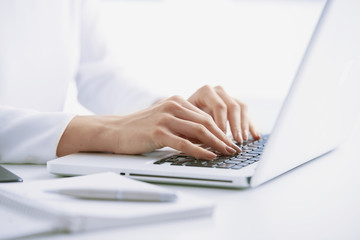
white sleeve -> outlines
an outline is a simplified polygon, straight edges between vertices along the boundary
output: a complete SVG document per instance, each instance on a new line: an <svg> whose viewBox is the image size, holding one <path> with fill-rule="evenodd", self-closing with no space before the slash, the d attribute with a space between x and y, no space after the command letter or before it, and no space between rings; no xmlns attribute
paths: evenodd
<svg viewBox="0 0 360 240"><path fill-rule="evenodd" d="M99 6L96 1L83 1L82 15L80 27L80 60L78 72L76 77L76 81L78 90L78 99L81 104L90 110L97 114L119 114L121 115L140 110L149 106L161 98L160 96L152 94L133 83L122 78L117 69L108 59L107 48L104 35L101 31L101 23L98 18Z"/></svg>
<svg viewBox="0 0 360 240"><path fill-rule="evenodd" d="M66 127L74 116L69 114L54 112L49 112L45 113L27 109L23 109L0 106L0 163L33 163L42 164L49 160L56 158L56 151L58 143Z"/></svg>

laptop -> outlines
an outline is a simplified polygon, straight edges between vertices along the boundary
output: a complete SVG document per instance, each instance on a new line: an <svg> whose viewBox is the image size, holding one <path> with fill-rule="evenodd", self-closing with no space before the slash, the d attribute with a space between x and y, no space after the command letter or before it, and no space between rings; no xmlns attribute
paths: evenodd
<svg viewBox="0 0 360 240"><path fill-rule="evenodd" d="M237 156L219 156L213 161L204 161L192 158L168 148L141 155L121 155L105 153L83 153L73 154L49 161L47 165L48 171L57 175L68 176L81 175L109 171L143 181L239 188L255 187L315 158L331 152L343 141L350 136L359 120L360 98L360 28L356 26L360 21L358 11L360 4L359 0L330 0L325 2L322 12L310 41L272 131L269 135L264 135L260 141L250 140L241 145L243 151Z"/></svg>

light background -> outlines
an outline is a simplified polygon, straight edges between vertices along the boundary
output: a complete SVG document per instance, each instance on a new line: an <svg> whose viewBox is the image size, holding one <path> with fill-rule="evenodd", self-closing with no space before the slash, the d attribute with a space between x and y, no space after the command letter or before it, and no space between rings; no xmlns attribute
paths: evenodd
<svg viewBox="0 0 360 240"><path fill-rule="evenodd" d="M103 6L100 10L102 19L107 36L110 50L124 77L137 82L150 90L168 96L176 94L188 97L198 88L206 84L214 86L221 85L232 95L251 104L254 99L261 99L268 102L279 102L285 97L323 6L324 0L277 0L269 1L255 0L251 1L219 0L109 0L103 2ZM76 86L72 83L65 108L66 112L88 113L76 102Z"/></svg>

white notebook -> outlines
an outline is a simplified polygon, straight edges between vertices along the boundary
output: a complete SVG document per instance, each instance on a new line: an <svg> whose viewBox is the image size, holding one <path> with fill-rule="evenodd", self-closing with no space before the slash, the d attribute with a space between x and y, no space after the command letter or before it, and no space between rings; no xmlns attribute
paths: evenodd
<svg viewBox="0 0 360 240"><path fill-rule="evenodd" d="M172 202L117 201L95 200L80 199L47 192L48 190L69 187L89 187L94 186L99 187L112 185L123 186L124 189L131 188L138 188L150 190L161 188L158 186L134 180L112 173L101 173L91 175L76 177L47 180L19 183L13 183L0 185L0 239L6 239L37 234L53 232L78 232L83 231L151 222L157 222L180 218L203 216L208 216L212 214L214 207L213 203L191 196L182 193L178 193L178 199Z"/></svg>

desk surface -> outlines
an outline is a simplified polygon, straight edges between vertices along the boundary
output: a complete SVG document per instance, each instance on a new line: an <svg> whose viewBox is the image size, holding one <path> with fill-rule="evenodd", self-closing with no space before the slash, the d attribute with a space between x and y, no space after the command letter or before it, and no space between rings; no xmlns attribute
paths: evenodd
<svg viewBox="0 0 360 240"><path fill-rule="evenodd" d="M77 234L67 234L39 237L35 239L153 239L238 239L242 238L247 239L360 239L360 158L358 152L360 140L355 133L352 140L345 143L335 151L325 156L304 165L255 189L237 190L197 187L165 185L165 187L193 194L205 198L211 199L217 204L213 217L180 220L92 232ZM26 181L56 178L46 171L46 167L41 165L6 165L7 168L22 177Z"/></svg>

